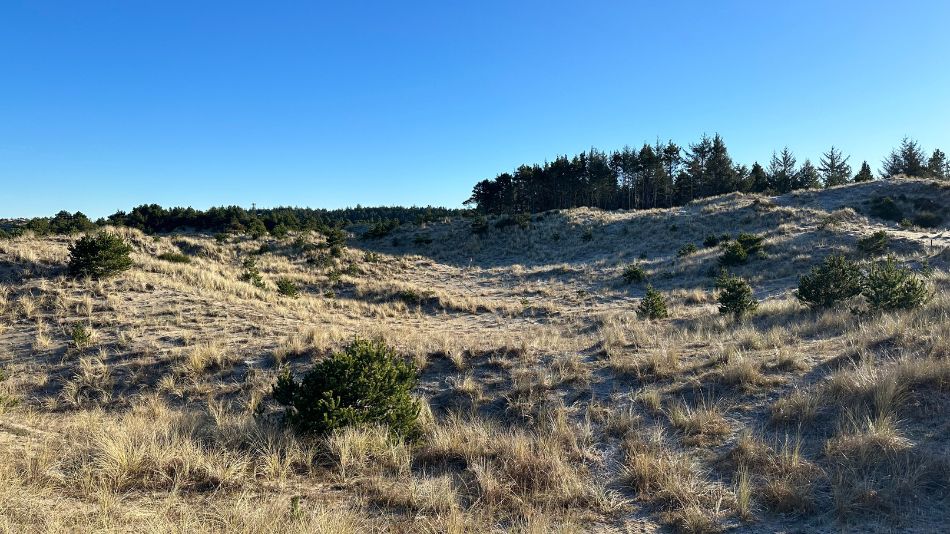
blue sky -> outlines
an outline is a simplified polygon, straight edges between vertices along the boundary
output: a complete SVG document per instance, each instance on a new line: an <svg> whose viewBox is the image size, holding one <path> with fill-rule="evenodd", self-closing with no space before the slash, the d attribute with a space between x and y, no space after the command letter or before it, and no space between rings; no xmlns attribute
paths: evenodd
<svg viewBox="0 0 950 534"><path fill-rule="evenodd" d="M904 134L917 138L926 150L950 147L950 2L752 2L493 2L228 2L4 0L0 14L0 217L47 215L63 209L99 216L147 202L205 208L212 205L342 207L348 205L461 205L474 183L525 162L538 162L594 147L609 150L662 138L686 143L719 131L739 162L766 161L773 150L788 145L800 158L815 158L832 143L842 148L855 166L867 158L873 169Z"/></svg>

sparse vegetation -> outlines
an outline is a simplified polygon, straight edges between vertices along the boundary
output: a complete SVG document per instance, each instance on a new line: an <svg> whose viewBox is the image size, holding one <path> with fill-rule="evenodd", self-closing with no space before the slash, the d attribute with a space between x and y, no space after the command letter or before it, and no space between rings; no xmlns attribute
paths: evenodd
<svg viewBox="0 0 950 534"><path fill-rule="evenodd" d="M494 229L500 215L485 215L488 231L472 236L473 215L402 222L387 239L356 241L333 257L325 230L258 214L268 231L255 241L244 219L221 240L199 233L147 235L132 228L107 228L131 246L137 268L116 279L62 278L72 237L24 232L0 241L0 423L8 438L0 449L7 530L218 531L584 531L633 527L685 531L762 530L936 530L948 522L944 424L949 380L947 237L918 228L892 229L889 249L855 247L855 239L881 228L849 211L875 196L890 196L912 220L915 212L941 210L950 188L904 178L867 184L847 184L768 199L758 195L722 195L673 210L560 210L533 215L527 228ZM679 261L670 254L707 233L717 237L715 248L738 243L749 258L739 278L710 292L708 276L721 272L712 248ZM341 230L359 236L385 213ZM300 289L295 300L281 295L281 280L293 281ZM182 251L192 264L160 259L161 251ZM240 281L247 271L256 273L266 290ZM800 305L811 281L815 312ZM860 295L840 277L850 281L858 267ZM414 245L416 235L430 236L433 243Z"/></svg>

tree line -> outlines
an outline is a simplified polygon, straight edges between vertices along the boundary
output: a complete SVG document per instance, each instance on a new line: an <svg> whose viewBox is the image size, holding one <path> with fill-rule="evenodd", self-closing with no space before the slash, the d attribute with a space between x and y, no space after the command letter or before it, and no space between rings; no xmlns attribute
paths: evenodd
<svg viewBox="0 0 950 534"><path fill-rule="evenodd" d="M766 167L757 162L749 166L734 162L721 135L704 136L697 143L682 147L673 142L645 144L639 149L628 147L608 153L593 148L569 158L566 154L543 164L521 165L511 173L506 172L477 183L466 203L483 213L537 212L586 206L607 209L646 209L682 205L692 200L732 192L749 192L781 194L800 189L835 186L873 180L874 175L866 160L853 175L849 157L833 146L820 157L817 165L807 159L799 165L795 155L787 148L773 154ZM915 139L904 138L884 161L879 172L882 177L902 175L950 179L950 165L945 154L937 148L928 159Z"/></svg>
<svg viewBox="0 0 950 534"><path fill-rule="evenodd" d="M157 204L139 205L128 212L119 211L105 218L93 221L81 212L70 213L64 210L51 217L39 217L0 226L0 236L16 235L28 230L37 235L58 234L71 234L90 231L105 225L127 226L151 234L179 231L243 234L259 237L268 234L280 237L291 231L311 230L326 233L332 229L360 223L418 224L463 214L466 210L437 207L365 207L359 206L333 210L290 207L282 207L262 209L256 208L247 209L237 206L215 207L203 210L186 207L165 208Z"/></svg>

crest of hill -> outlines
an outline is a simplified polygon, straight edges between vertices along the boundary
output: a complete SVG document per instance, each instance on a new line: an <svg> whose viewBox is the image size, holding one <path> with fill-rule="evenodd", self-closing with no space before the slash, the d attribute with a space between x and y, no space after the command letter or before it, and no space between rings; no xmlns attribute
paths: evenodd
<svg viewBox="0 0 950 534"><path fill-rule="evenodd" d="M579 208L516 216L506 215L490 216L481 221L465 218L452 218L416 227L401 227L384 238L368 241L367 246L389 253L413 252L446 263L473 264L489 267L516 264L532 266L561 262L574 263L614 262L618 260L657 262L675 258L681 246L692 244L701 249L706 236L736 235L743 232L761 234L774 245L794 240L796 246L812 248L819 239L832 248L851 244L859 238L881 229L887 229L897 241L911 247L935 240L930 246L948 246L950 240L945 231L950 220L950 184L926 180L901 177L893 179L853 184L820 190L799 191L774 197L756 194L734 193L694 201L684 206L663 209L606 211L594 208ZM933 228L922 228L875 216L874 202L889 197L909 218L923 211L934 214L939 221Z"/></svg>

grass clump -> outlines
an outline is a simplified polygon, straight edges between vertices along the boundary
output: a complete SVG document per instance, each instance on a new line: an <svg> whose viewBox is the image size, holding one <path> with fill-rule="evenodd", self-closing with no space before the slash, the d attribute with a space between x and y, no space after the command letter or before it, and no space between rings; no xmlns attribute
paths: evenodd
<svg viewBox="0 0 950 534"><path fill-rule="evenodd" d="M276 282L277 289L279 294L292 298L297 298L299 294L299 286L292 280L288 278L279 278Z"/></svg>
<svg viewBox="0 0 950 534"><path fill-rule="evenodd" d="M646 273L642 266L638 264L629 264L624 269L622 275L624 282L628 284L643 282L646 278Z"/></svg>
<svg viewBox="0 0 950 534"><path fill-rule="evenodd" d="M650 286L640 303L638 307L638 312L640 316L650 319L659 319L668 317L667 300L659 291Z"/></svg>
<svg viewBox="0 0 950 534"><path fill-rule="evenodd" d="M318 363L297 382L287 371L280 376L271 391L275 400L288 408L286 415L288 421L300 432L314 434L325 434L339 428L354 426L386 425L394 435L409 436L415 434L420 405L410 394L417 381L416 370L411 363L398 357L393 349L381 342L357 339L345 349Z"/></svg>
<svg viewBox="0 0 950 534"><path fill-rule="evenodd" d="M870 214L875 217L896 222L904 219L904 214L893 198L887 196L879 197L872 198L870 209Z"/></svg>
<svg viewBox="0 0 950 534"><path fill-rule="evenodd" d="M70 256L68 268L70 275L77 277L87 276L98 279L113 276L131 268L133 263L129 255L132 249L121 237L103 232L93 236L85 236L68 246Z"/></svg>
<svg viewBox="0 0 950 534"><path fill-rule="evenodd" d="M833 255L825 258L823 263L815 267L807 274L800 277L796 298L804 304L814 309L829 308L856 296L861 293L861 271L857 264L848 260L843 255Z"/></svg>
<svg viewBox="0 0 950 534"><path fill-rule="evenodd" d="M886 311L915 308L926 302L930 295L924 281L913 273L909 268L898 265L894 257L890 256L884 260L872 264L865 274L863 284L862 293L870 310L875 311Z"/></svg>
<svg viewBox="0 0 950 534"><path fill-rule="evenodd" d="M731 314L737 319L741 318L742 316L752 312L757 308L758 303L754 297L751 286L744 279L740 277L723 274L717 279L716 286L720 291L718 298L719 308L719 313L724 315Z"/></svg>

